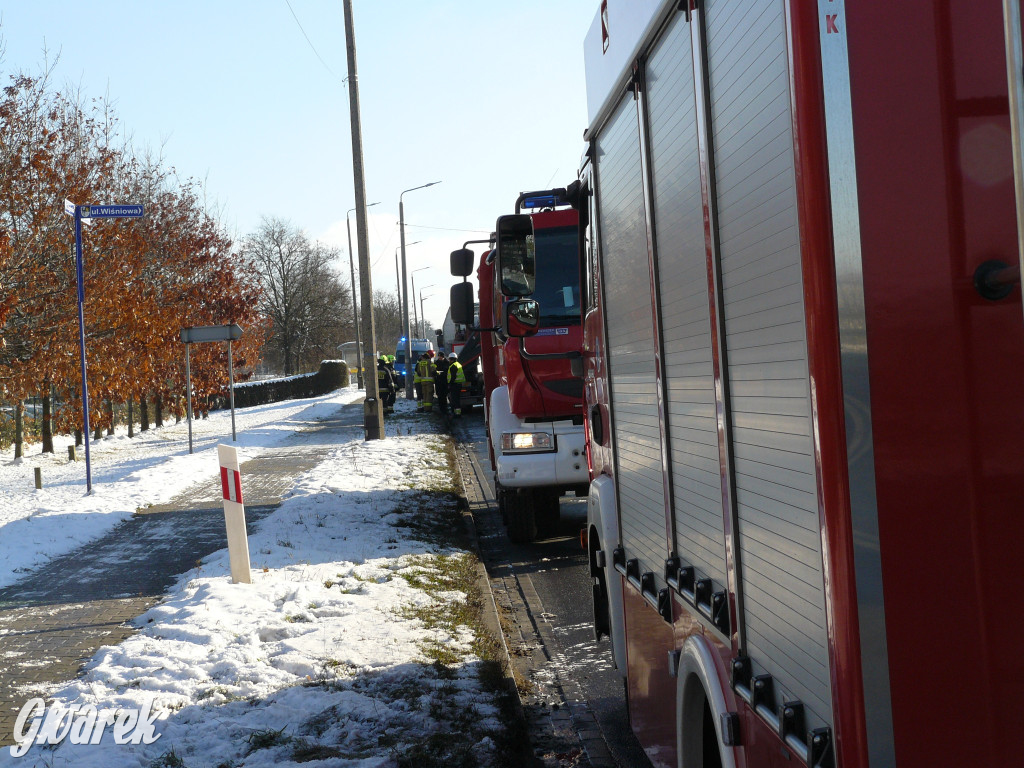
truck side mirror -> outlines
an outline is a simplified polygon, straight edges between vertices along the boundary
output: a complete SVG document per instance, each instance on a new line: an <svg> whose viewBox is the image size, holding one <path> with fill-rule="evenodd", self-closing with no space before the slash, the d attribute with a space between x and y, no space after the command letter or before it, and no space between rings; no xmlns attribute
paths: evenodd
<svg viewBox="0 0 1024 768"><path fill-rule="evenodd" d="M473 282L462 282L452 286L450 293L450 307L452 320L454 324L472 326L474 323L474 309Z"/></svg>
<svg viewBox="0 0 1024 768"><path fill-rule="evenodd" d="M531 295L535 289L535 279L536 259L533 220L529 215L522 214L499 216L496 226L496 248L498 271L500 277L501 291L504 295L517 298Z"/></svg>
<svg viewBox="0 0 1024 768"><path fill-rule="evenodd" d="M520 338L535 335L539 328L540 313L539 304L536 300L528 299L519 299L504 303L502 316L503 324L502 330L507 337L514 338Z"/></svg>
<svg viewBox="0 0 1024 768"><path fill-rule="evenodd" d="M469 277L472 273L475 260L475 256L474 251L464 248L451 252L450 257L450 271L453 276L462 277Z"/></svg>

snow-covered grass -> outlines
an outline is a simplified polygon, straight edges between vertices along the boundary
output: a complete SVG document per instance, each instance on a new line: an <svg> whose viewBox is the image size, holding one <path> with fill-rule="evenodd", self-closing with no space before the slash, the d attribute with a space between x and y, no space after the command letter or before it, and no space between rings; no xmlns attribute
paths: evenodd
<svg viewBox="0 0 1024 768"><path fill-rule="evenodd" d="M91 705L104 714L149 703L160 713L155 744L116 745L108 729L101 744L36 746L22 759L0 750L0 765L251 767L302 764L321 766L484 766L509 764L510 719L492 644L480 627L474 556L464 550L447 437L432 432L411 403L401 399L385 440L364 442L361 435L339 445L324 462L301 477L280 508L261 521L249 541L254 583L231 584L227 551L215 553L182 578L168 598L137 619L138 633L119 645L99 650L81 678L52 690L53 699L66 705ZM167 484L184 474L216 473L215 436L203 436L203 452L192 458L156 432L140 442L115 437L97 451L97 464L105 478L94 497L85 497L66 466L44 457L52 475L64 470L66 478L50 493L69 505L62 518L81 517L84 535L96 535L137 507L174 493L145 477L157 475ZM254 409L239 437L247 455L272 445L300 424L359 397L352 389L331 396ZM9 527L24 530L57 513L47 491L14 493L0 540L2 556L26 563L42 561L70 543L55 536L44 541L32 558L13 554ZM15 463L0 461L0 483L40 458ZM30 509L33 495L41 500L37 510Z"/></svg>

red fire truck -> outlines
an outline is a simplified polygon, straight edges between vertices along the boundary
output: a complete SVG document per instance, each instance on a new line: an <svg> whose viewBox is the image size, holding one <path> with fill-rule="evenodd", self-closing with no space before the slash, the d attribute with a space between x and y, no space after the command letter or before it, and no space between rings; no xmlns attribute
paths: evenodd
<svg viewBox="0 0 1024 768"><path fill-rule="evenodd" d="M540 530L549 529L559 518L560 497L571 490L585 496L590 478L585 458L581 378L571 371L572 359L579 360L582 335L579 282L578 213L568 205L565 189L525 193L517 200L516 210L533 209L526 217L536 238L531 243L535 256L535 273L530 276L532 291L545 301L531 339L510 338L500 326L507 297L498 278L493 250L487 249L478 265L480 357L489 448L497 499L511 541L531 542ZM452 288L452 319L457 323L472 322L472 283L465 282ZM471 273L475 255L465 247L452 253L452 275L467 277Z"/></svg>
<svg viewBox="0 0 1024 768"><path fill-rule="evenodd" d="M1016 649L1024 623L1024 386L1024 335L1020 283L1024 214L1022 43L1019 0L984 3L798 0L604 0L585 42L589 121L580 213L585 234L584 366L590 488L587 529L598 634L610 634L615 662L626 679L632 727L655 766L828 766L874 768L1024 764L1019 741L1024 658ZM527 300L512 303L510 332L528 333L538 306ZM512 236L498 243L499 263L523 244Z"/></svg>

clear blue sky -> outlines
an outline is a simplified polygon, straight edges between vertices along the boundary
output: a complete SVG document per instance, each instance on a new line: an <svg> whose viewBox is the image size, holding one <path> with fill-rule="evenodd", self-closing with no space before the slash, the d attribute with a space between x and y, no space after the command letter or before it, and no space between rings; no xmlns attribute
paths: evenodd
<svg viewBox="0 0 1024 768"><path fill-rule="evenodd" d="M46 50L58 63L52 78L56 86L72 85L90 97L108 96L136 147L157 149L181 176L202 179L229 232L240 238L255 229L262 215L278 216L300 226L310 237L343 247L344 275L348 275L345 215L354 205L343 6L336 0L231 0L181 0L177 2L93 2L0 0L4 80L16 71L39 72ZM417 292L423 289L428 319L439 327L448 303L448 254L465 240L487 237L498 215L510 212L519 191L564 185L573 180L582 152L586 115L582 44L600 0L354 0L367 202L381 201L368 211L373 287L394 291L399 193L435 179L444 183L405 195L406 239L409 269L429 267L415 274Z"/></svg>

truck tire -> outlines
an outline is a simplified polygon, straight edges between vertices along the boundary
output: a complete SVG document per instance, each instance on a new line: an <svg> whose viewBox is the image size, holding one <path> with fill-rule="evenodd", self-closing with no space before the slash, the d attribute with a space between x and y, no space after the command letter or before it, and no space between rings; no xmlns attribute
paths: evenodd
<svg viewBox="0 0 1024 768"><path fill-rule="evenodd" d="M495 484L495 493L498 510L501 516L502 524L507 526L508 522L508 516L506 499L507 499L508 492L502 488L495 477L494 486Z"/></svg>
<svg viewBox="0 0 1024 768"><path fill-rule="evenodd" d="M503 491L505 498L505 507L507 519L507 531L510 540L515 543L528 543L533 541L537 534L537 527L533 493L527 492Z"/></svg>
<svg viewBox="0 0 1024 768"><path fill-rule="evenodd" d="M560 494L558 490L539 488L533 491L535 513L538 529L546 533L552 533L556 531L560 516Z"/></svg>

